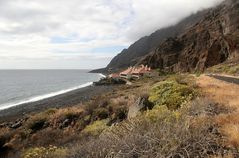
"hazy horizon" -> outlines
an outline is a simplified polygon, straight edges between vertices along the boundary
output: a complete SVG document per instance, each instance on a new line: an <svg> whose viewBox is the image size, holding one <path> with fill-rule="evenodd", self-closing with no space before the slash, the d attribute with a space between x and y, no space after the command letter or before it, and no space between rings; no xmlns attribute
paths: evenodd
<svg viewBox="0 0 239 158"><path fill-rule="evenodd" d="M175 24L184 18L196 12L219 4L223 0L203 0L199 1L191 0L147 0L146 4L144 0L116 0L112 1L108 0L73 0L69 1L65 0L60 1L56 0L47 1L47 0L38 1L16 0L0 0L0 70L12 69L64 69L88 69L88 70L105 67L116 54L120 53L122 49L126 48L131 44L141 37L148 35L159 29Z"/></svg>

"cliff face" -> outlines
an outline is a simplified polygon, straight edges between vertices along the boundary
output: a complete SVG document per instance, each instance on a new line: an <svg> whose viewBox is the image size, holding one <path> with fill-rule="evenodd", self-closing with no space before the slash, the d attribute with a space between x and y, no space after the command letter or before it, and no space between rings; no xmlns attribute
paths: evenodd
<svg viewBox="0 0 239 158"><path fill-rule="evenodd" d="M159 44L159 46L149 54L139 60L137 64L147 64L153 68L157 68L166 69L173 71L193 71L197 70L201 71L208 67L221 63L227 60L227 59L234 58L239 55L239 0L227 0L216 8L211 10L197 23L193 26L188 29L182 34L174 38L169 38L163 42Z"/></svg>
<svg viewBox="0 0 239 158"><path fill-rule="evenodd" d="M125 49L115 57L112 60L106 68L93 71L91 72L105 72L118 71L127 67L140 64L150 65L153 68L157 68L166 69L170 71L202 71L206 68L223 62L229 59L234 58L239 54L239 0L226 0L220 5L211 9L202 11L188 17L176 25L159 30L148 36L142 38L133 44L127 49Z"/></svg>
<svg viewBox="0 0 239 158"><path fill-rule="evenodd" d="M134 65L143 57L148 54L157 47L159 43L166 39L171 37L175 37L182 33L188 28L193 25L197 22L205 15L206 11L206 10L199 12L190 16L186 18L176 25L161 29L155 32L149 36L146 36L140 39L133 44L127 49L125 49L115 57L111 61L106 68L93 71L91 72L106 72L109 70L117 71L117 70L128 67L129 66Z"/></svg>

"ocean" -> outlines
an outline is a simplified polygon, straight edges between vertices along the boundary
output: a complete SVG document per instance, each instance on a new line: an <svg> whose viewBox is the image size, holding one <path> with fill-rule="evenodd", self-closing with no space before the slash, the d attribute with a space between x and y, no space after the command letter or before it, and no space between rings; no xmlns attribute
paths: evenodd
<svg viewBox="0 0 239 158"><path fill-rule="evenodd" d="M104 76L100 74L88 73L88 70L0 70L0 110L6 109L15 106L23 104L37 101L65 93L81 88L91 85L95 81L97 81Z"/></svg>

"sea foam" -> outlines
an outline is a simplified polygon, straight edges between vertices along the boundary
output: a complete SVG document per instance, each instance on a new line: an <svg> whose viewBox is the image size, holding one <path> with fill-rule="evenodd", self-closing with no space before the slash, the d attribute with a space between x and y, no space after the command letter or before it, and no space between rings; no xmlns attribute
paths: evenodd
<svg viewBox="0 0 239 158"><path fill-rule="evenodd" d="M72 91L82 88L89 86L90 86L94 83L93 82L90 82L74 87L63 90L57 91L58 92L53 92L46 94L38 96L37 96L30 98L14 103L12 103L0 105L0 110L3 110L13 107L24 104L29 103L35 102L38 101L49 98L59 95Z"/></svg>

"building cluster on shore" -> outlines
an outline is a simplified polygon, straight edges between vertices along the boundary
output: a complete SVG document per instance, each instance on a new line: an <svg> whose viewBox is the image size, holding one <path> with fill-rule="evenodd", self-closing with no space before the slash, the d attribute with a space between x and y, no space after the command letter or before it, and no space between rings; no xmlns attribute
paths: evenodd
<svg viewBox="0 0 239 158"><path fill-rule="evenodd" d="M143 76L150 76L151 74L151 68L146 65L147 66L143 65L141 65L137 67L136 66L127 68L127 69L119 73L114 73L109 75L110 78L126 78L124 79L136 78L138 79Z"/></svg>

